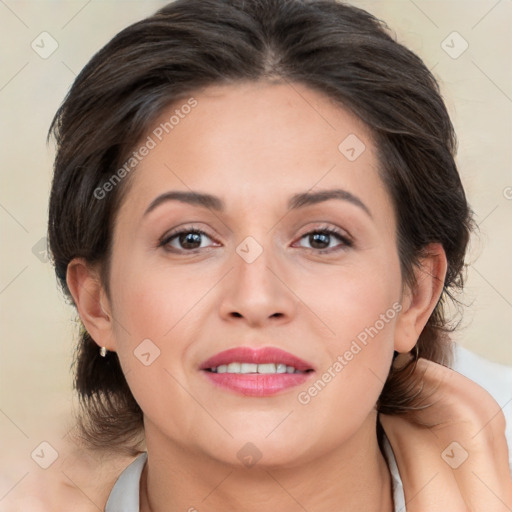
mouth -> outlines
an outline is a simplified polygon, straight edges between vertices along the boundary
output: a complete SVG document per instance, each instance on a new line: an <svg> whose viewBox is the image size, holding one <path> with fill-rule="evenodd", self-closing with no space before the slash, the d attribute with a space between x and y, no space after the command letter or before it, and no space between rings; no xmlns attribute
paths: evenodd
<svg viewBox="0 0 512 512"><path fill-rule="evenodd" d="M228 364L223 364L216 367L206 369L205 371L209 371L213 373L217 373L221 374L225 373L238 374L283 374L306 373L314 370L310 369L303 371L299 370L293 366L286 365L285 363L264 363L262 364L250 363L232 362Z"/></svg>
<svg viewBox="0 0 512 512"><path fill-rule="evenodd" d="M285 351L272 347L265 347L258 349L247 347L239 347L221 352L202 363L199 368L211 383L225 390L248 396L261 397L273 395L304 383L315 371L313 365Z"/></svg>

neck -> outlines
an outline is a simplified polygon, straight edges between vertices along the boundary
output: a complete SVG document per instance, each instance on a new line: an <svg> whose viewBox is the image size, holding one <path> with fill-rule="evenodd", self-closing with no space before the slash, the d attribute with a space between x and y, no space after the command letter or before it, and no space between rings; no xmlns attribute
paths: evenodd
<svg viewBox="0 0 512 512"><path fill-rule="evenodd" d="M343 512L358 510L393 512L392 482L387 464L379 448L373 422L373 430L358 432L347 442L301 464L269 467L259 463L250 468L242 468L182 449L151 429L146 429L148 460L141 477L140 492L140 512L176 512L180 511L199 512L231 511L258 512L262 510L279 510L283 512L295 512L300 509L310 512L323 512L328 509Z"/></svg>

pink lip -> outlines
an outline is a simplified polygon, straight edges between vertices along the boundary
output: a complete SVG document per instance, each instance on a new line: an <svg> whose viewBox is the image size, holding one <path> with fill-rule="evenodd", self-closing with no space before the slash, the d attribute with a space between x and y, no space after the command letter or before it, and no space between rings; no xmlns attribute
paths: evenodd
<svg viewBox="0 0 512 512"><path fill-rule="evenodd" d="M200 369L204 370L233 362L263 364L268 363L283 363L288 366L292 366L301 371L314 370L313 365L287 352L277 348L271 347L263 347L259 349L254 349L250 347L238 347L223 351L213 356L201 364Z"/></svg>
<svg viewBox="0 0 512 512"><path fill-rule="evenodd" d="M203 374L214 384L223 388L248 396L260 397L269 396L302 384L311 377L314 372L287 374L289 373L275 374L236 374L224 373L220 374L207 371L208 369L233 362L262 364L269 363L281 363L292 366L301 371L314 370L311 364L285 351L272 347L264 347L260 349L253 349L249 347L239 347L220 352L207 360L200 365Z"/></svg>

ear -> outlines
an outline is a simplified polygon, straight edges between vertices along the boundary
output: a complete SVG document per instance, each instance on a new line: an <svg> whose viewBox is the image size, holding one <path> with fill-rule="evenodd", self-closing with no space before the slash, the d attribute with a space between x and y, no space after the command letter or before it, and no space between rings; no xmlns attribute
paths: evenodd
<svg viewBox="0 0 512 512"><path fill-rule="evenodd" d="M445 251L440 243L432 243L425 248L425 256L421 257L418 265L414 270L416 284L412 287L407 287L404 291L401 303L403 307L397 320L395 332L395 351L405 353L412 350L435 307L442 293L447 269L447 261Z"/></svg>
<svg viewBox="0 0 512 512"><path fill-rule="evenodd" d="M115 351L115 343L113 333L113 325L111 309L107 296L100 279L99 273L89 264L82 258L75 258L68 265L66 278L67 284L76 305L80 318L86 330L99 347L105 347L110 351Z"/></svg>

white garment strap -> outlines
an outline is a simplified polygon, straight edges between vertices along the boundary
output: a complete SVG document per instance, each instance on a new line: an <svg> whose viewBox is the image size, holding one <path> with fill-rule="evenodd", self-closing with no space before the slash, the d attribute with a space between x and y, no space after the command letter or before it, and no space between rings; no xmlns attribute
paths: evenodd
<svg viewBox="0 0 512 512"><path fill-rule="evenodd" d="M139 492L140 480L143 469L147 459L147 451L137 457L121 474L118 478L110 494L105 508L105 512L139 512Z"/></svg>

